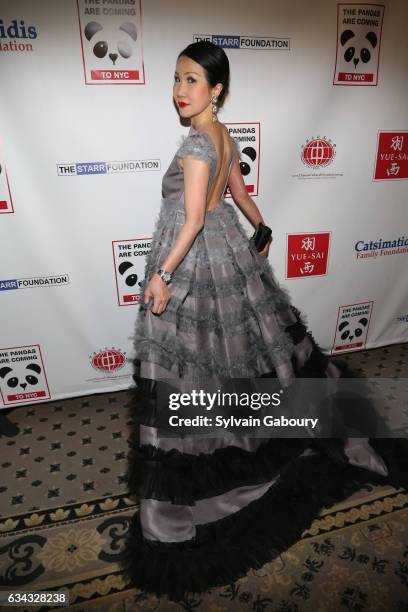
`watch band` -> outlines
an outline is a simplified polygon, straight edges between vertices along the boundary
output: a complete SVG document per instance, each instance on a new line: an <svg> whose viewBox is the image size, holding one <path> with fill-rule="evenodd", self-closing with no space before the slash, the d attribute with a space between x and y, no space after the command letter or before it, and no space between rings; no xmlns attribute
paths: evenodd
<svg viewBox="0 0 408 612"><path fill-rule="evenodd" d="M170 272L168 272L162 269L158 269L157 273L162 279L166 284L166 285L170 283L172 278L172 273Z"/></svg>

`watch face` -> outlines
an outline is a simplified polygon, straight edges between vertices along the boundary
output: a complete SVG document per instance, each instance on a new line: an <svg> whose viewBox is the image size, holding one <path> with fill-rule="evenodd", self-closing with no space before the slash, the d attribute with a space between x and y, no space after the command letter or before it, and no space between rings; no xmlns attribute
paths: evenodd
<svg viewBox="0 0 408 612"><path fill-rule="evenodd" d="M171 279L171 273L160 270L159 273L164 282L168 283Z"/></svg>

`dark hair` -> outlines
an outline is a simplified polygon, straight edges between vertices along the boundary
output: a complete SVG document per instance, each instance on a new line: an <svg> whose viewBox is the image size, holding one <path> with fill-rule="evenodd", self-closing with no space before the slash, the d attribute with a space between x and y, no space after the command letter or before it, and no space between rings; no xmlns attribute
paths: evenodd
<svg viewBox="0 0 408 612"><path fill-rule="evenodd" d="M204 68L208 82L212 87L219 83L223 84L223 88L218 98L218 106L221 106L225 98L229 91L230 76L229 61L227 55L221 47L209 41L204 40L188 45L178 56L178 58L183 55L188 57L198 63Z"/></svg>

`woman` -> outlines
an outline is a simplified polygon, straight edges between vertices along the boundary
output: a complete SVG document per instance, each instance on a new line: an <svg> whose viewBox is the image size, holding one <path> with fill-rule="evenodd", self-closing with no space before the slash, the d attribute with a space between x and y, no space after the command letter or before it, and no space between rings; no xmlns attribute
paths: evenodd
<svg viewBox="0 0 408 612"><path fill-rule="evenodd" d="M395 482L401 476L392 457L394 446L365 438L308 440L251 437L227 431L223 437L206 435L162 436L163 410L158 406L157 381L180 383L275 377L285 389L297 377L337 378L349 374L343 364L332 361L318 347L286 293L277 283L267 260L271 240L259 254L240 224L234 205L222 200L228 183L233 200L255 228L265 220L247 192L241 175L238 145L217 118L217 107L223 103L229 88L229 62L223 49L205 41L189 45L177 58L173 93L181 118L191 122L190 133L179 148L163 178L163 201L153 236L152 249L146 263L144 297L139 310L135 336L135 377L138 387L130 404L134 428L130 441L128 476L130 492L140 497L140 509L131 520L125 548L124 565L133 586L179 601L187 592L199 592L235 581L251 568L257 568L296 542L322 507L335 503L367 483Z"/></svg>

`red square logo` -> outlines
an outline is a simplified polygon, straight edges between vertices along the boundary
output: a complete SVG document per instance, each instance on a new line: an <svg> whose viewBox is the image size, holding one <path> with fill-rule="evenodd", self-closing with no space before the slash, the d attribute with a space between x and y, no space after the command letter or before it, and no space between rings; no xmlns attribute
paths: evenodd
<svg viewBox="0 0 408 612"><path fill-rule="evenodd" d="M327 274L328 253L329 249L330 232L319 232L314 233L288 234L287 251L287 274L286 278L304 278L310 276L319 276Z"/></svg>
<svg viewBox="0 0 408 612"><path fill-rule="evenodd" d="M399 132L379 132L374 180L385 180L408 179L408 132L403 131Z"/></svg>

